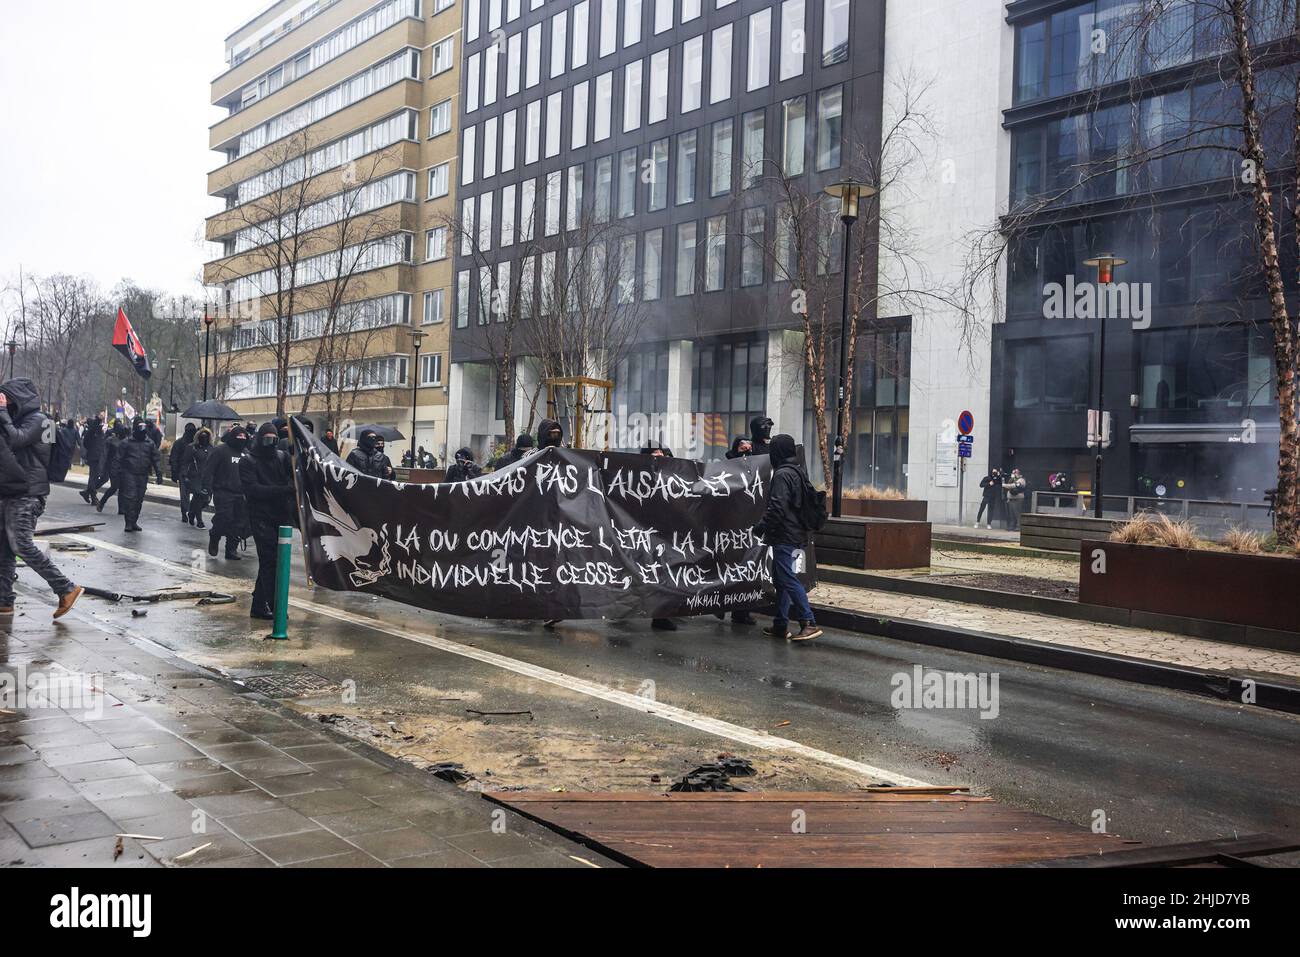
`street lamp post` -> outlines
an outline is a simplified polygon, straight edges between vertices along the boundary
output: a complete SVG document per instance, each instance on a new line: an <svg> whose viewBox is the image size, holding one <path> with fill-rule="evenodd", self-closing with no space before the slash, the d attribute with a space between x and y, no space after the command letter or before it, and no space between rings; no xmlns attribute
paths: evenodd
<svg viewBox="0 0 1300 957"><path fill-rule="evenodd" d="M418 390L420 375L420 366L419 359L422 342L425 334L421 331L417 330L412 332L412 341L415 359L412 380L412 389L411 456L412 468L419 467L416 458L416 430L418 399Z"/></svg>
<svg viewBox="0 0 1300 957"><path fill-rule="evenodd" d="M209 383L209 365L211 330L215 318L205 310L203 320L205 327L205 344L203 368L203 401L208 401Z"/></svg>
<svg viewBox="0 0 1300 957"><path fill-rule="evenodd" d="M15 359L18 343L12 339L5 344L8 351L9 359L9 376L10 380L14 377Z"/></svg>
<svg viewBox="0 0 1300 957"><path fill-rule="evenodd" d="M179 410L175 402L174 393L174 384L177 362L174 358L169 361L170 374L169 395L169 401L170 411L175 415Z"/></svg>
<svg viewBox="0 0 1300 957"><path fill-rule="evenodd" d="M825 193L840 199L840 218L844 226L842 267L843 277L841 323L839 346L839 374L837 389L836 433L833 461L833 482L832 515L838 519L842 513L843 475L843 461L846 449L846 418L849 341L848 314L852 226L859 217L860 200L877 194L876 188L849 179L826 186Z"/></svg>
<svg viewBox="0 0 1300 957"><path fill-rule="evenodd" d="M1094 501L1094 517L1103 519L1103 456L1105 436L1104 389L1106 318L1102 309L1099 320L1099 343L1097 391L1096 428L1095 440L1096 448L1093 495ZM1127 260L1106 253L1083 261L1085 265L1097 270L1098 299L1102 293L1100 287L1113 283L1115 269L1126 264Z"/></svg>

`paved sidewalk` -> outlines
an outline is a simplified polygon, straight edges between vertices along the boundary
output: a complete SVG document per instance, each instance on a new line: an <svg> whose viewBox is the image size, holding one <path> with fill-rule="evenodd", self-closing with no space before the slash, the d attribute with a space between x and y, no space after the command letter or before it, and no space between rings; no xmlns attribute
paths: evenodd
<svg viewBox="0 0 1300 957"><path fill-rule="evenodd" d="M1150 630L1067 619L958 602L822 582L810 595L814 605L838 608L876 617L898 618L950 626L1098 652L1120 655L1192 669L1257 676L1274 675L1293 684L1300 683L1300 654L1235 645Z"/></svg>
<svg viewBox="0 0 1300 957"><path fill-rule="evenodd" d="M515 815L508 816L476 795L431 777L213 677L156 646L148 647L76 612L52 625L41 608L0 631L0 675L38 674L62 679L61 708L0 696L0 866L181 867L317 866L322 867L581 867L610 862ZM67 689L85 696L71 701Z"/></svg>

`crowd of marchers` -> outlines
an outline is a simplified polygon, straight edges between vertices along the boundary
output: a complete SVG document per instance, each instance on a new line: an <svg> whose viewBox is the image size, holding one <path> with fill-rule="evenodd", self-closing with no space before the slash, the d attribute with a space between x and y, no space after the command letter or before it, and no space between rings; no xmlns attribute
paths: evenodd
<svg viewBox="0 0 1300 957"><path fill-rule="evenodd" d="M60 599L56 617L66 614L81 593L31 541L52 482L63 482L77 453L90 472L81 498L101 512L115 496L128 533L142 531L139 520L149 481L163 482L163 435L154 423L142 418L106 423L101 416L55 424L42 413L40 398L30 380L16 379L0 387L0 524L0 615L12 614L15 555L44 578ZM179 491L181 521L208 532L208 555L238 562L251 537L259 564L249 612L252 618L272 620L279 528L297 526L289 420L278 417L266 423L235 423L217 438L211 429L190 423L168 451L167 468ZM754 532L772 549L778 611L766 635L805 642L821 635L797 571L798 557L817 521L818 498L791 435L773 435L773 420L761 415L751 421L750 434L734 438L727 459L770 455L772 471L763 517ZM364 428L344 462L359 472L386 481L397 477L382 435ZM564 429L559 421L543 420L536 435L522 434L490 468L505 469L540 451L565 445ZM469 448L457 451L444 479L450 483L472 481L484 475ZM656 442L639 450L651 458L672 458L672 450ZM334 456L340 452L334 432L327 430L319 440ZM747 611L735 611L732 622L745 626L756 623ZM433 464L421 448L403 463ZM675 630L678 625L666 618L651 622L656 629ZM304 427L314 432L314 422L299 418Z"/></svg>

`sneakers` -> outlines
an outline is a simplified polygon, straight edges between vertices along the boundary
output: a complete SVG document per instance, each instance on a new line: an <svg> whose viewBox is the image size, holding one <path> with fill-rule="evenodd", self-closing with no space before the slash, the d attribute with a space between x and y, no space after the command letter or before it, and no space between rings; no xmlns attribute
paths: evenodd
<svg viewBox="0 0 1300 957"><path fill-rule="evenodd" d="M791 636L789 640L794 641L809 641L818 638L823 634L823 630L813 622L803 622L799 632Z"/></svg>
<svg viewBox="0 0 1300 957"><path fill-rule="evenodd" d="M201 519L196 521L195 526L196 528L201 530L206 528L205 524Z"/></svg>
<svg viewBox="0 0 1300 957"><path fill-rule="evenodd" d="M789 637L788 632L785 628L778 628L774 626L762 629L762 634L768 637L776 638L784 640Z"/></svg>
<svg viewBox="0 0 1300 957"><path fill-rule="evenodd" d="M53 618L57 620L67 614L84 591L83 587L77 586L70 591L61 596L57 607L53 614Z"/></svg>
<svg viewBox="0 0 1300 957"><path fill-rule="evenodd" d="M82 499L88 504L93 504L93 499L91 493L87 490L82 490L79 494Z"/></svg>
<svg viewBox="0 0 1300 957"><path fill-rule="evenodd" d="M12 616L15 610L13 605L0 607L0 617Z"/></svg>
<svg viewBox="0 0 1300 957"><path fill-rule="evenodd" d="M95 506L97 511L98 512L102 513L107 501L107 496L104 499L97 502Z"/></svg>

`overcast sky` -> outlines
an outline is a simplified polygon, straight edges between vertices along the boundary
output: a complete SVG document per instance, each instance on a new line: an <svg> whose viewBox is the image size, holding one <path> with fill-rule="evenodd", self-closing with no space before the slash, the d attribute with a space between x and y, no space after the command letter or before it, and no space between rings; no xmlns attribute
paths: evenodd
<svg viewBox="0 0 1300 957"><path fill-rule="evenodd" d="M21 264L27 271L85 273L107 287L124 277L174 293L191 293L209 247L201 240L203 219L219 208L205 193L206 174L220 164L220 155L207 149L208 129L222 114L209 105L210 82L224 70L224 38L271 2L267 0L115 0L103 3L5 3L5 30L0 59L0 283L15 275Z"/></svg>

